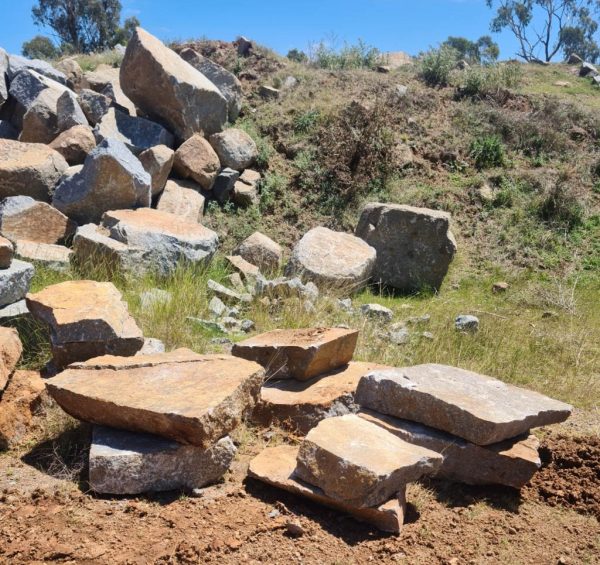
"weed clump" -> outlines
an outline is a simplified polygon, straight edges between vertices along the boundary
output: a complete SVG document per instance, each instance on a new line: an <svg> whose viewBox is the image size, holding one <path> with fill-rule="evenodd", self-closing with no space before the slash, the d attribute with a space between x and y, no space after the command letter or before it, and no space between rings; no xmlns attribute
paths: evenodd
<svg viewBox="0 0 600 565"><path fill-rule="evenodd" d="M450 84L451 74L457 63L458 57L458 53L454 48L444 45L438 48L431 49L421 55L418 63L419 75L426 84L433 87L443 87Z"/></svg>
<svg viewBox="0 0 600 565"><path fill-rule="evenodd" d="M499 137L495 135L489 135L477 138L471 143L470 154L474 162L476 168L480 170L488 168L505 166L506 158L505 149Z"/></svg>

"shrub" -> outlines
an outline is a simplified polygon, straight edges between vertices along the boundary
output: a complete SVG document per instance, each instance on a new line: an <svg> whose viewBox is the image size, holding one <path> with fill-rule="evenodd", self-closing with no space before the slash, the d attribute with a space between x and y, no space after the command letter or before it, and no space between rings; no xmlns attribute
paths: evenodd
<svg viewBox="0 0 600 565"><path fill-rule="evenodd" d="M470 154L473 159L477 169L482 169L500 166L504 165L506 161L505 151L504 146L498 136L492 135L488 135L476 139L471 143Z"/></svg>
<svg viewBox="0 0 600 565"><path fill-rule="evenodd" d="M309 111L299 114L294 117L293 123L294 131L298 133L307 133L316 126L320 118L320 114L319 110L309 110Z"/></svg>
<svg viewBox="0 0 600 565"><path fill-rule="evenodd" d="M368 45L360 39L356 44L346 44L339 50L323 41L320 42L311 48L309 59L314 66L321 68L333 70L344 70L362 68L372 69L382 62L382 57L380 51L376 48Z"/></svg>
<svg viewBox="0 0 600 565"><path fill-rule="evenodd" d="M38 35L30 40L23 43L22 48L22 54L26 57L33 59L41 59L48 60L57 58L60 54L60 49L57 48L48 37Z"/></svg>
<svg viewBox="0 0 600 565"><path fill-rule="evenodd" d="M418 64L419 72L419 76L430 86L438 86L442 87L448 85L450 81L451 72L455 68L458 58L458 51L448 46L444 45L436 49L431 49L420 56Z"/></svg>
<svg viewBox="0 0 600 565"><path fill-rule="evenodd" d="M287 58L295 62L302 63L304 63L308 61L308 57L305 52L294 48L287 52Z"/></svg>

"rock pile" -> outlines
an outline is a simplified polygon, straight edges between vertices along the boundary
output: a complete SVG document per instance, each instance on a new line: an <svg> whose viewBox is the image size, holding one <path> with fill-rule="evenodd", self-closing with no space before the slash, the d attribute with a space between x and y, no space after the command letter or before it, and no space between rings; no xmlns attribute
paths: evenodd
<svg viewBox="0 0 600 565"><path fill-rule="evenodd" d="M0 315L5 309L21 302L29 290L29 287L34 274L34 267L30 263L16 259L14 259L14 247L12 243L4 237L0 236Z"/></svg>

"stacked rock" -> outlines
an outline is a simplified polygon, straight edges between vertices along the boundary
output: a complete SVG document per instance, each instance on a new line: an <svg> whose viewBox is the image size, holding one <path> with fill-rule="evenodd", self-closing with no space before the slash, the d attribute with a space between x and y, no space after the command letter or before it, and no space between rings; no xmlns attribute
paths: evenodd
<svg viewBox="0 0 600 565"><path fill-rule="evenodd" d="M30 263L20 260L14 259L14 247L12 243L4 237L0 236L0 318L4 318L11 317L26 310L25 305L23 300L29 289L30 284L34 274L34 267Z"/></svg>

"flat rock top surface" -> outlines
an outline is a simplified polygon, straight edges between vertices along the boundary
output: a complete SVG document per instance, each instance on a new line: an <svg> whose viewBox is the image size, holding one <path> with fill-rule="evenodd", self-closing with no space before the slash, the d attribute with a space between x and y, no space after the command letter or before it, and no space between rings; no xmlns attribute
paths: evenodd
<svg viewBox="0 0 600 565"><path fill-rule="evenodd" d="M352 334L358 334L358 330L354 330L339 328L313 328L311 329L288 329L274 330L251 338L238 343L239 346L256 347L294 347L308 349L316 347L339 338L343 338Z"/></svg>
<svg viewBox="0 0 600 565"><path fill-rule="evenodd" d="M60 161L62 158L58 153L46 145L39 143L27 143L10 140L0 139L0 163L2 163L2 169L21 169L27 167L37 167L42 165L52 156L57 157Z"/></svg>

